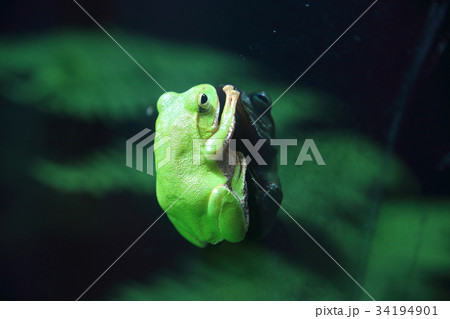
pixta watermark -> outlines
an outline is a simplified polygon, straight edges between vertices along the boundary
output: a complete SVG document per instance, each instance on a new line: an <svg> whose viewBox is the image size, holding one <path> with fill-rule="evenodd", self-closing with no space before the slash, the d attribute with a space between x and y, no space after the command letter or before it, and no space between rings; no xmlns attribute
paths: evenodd
<svg viewBox="0 0 450 319"><path fill-rule="evenodd" d="M245 159L247 164L253 161L258 165L264 166L268 164L260 152L266 143L279 148L278 157L280 167L281 166L292 164L297 166L302 165L306 162L313 162L317 165L322 166L326 164L314 140L308 138L300 142L296 139L258 139L256 143L246 139L228 139L225 146L223 140L201 139L191 139L191 145L186 145L187 155L192 157L192 165L201 165L203 158L219 161L225 161L230 165L236 165L236 156L237 146L238 142L245 147L247 155ZM149 129L144 129L126 141L126 166L144 172L144 163L146 168L145 172L150 175L154 175L154 170L155 166L159 169L163 167L174 158L171 146L170 139L159 133L153 132ZM154 152L164 146L164 155L155 163ZM288 152L297 152L295 163L288 163ZM204 151L207 146L209 151Z"/></svg>

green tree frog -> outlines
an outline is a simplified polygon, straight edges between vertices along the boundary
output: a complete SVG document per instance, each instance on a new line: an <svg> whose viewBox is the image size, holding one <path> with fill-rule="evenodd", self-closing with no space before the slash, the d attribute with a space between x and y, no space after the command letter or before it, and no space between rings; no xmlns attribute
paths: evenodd
<svg viewBox="0 0 450 319"><path fill-rule="evenodd" d="M235 129L236 121L235 112L240 93L231 84L221 88L225 94L225 102L221 106L215 86L203 84L194 87L183 93L168 92L162 95L157 102L158 116L156 122L156 133L154 150L156 166L156 192L158 201L179 233L189 241L200 247L204 247L208 244L216 244L222 241L239 242L245 238L249 223L247 203L246 172L246 162L242 153L233 151L229 146ZM167 162L168 154L170 158Z"/></svg>

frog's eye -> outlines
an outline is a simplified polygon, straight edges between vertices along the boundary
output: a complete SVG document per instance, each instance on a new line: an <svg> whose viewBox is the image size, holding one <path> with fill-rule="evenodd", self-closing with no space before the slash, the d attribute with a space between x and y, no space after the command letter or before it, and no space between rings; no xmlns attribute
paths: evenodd
<svg viewBox="0 0 450 319"><path fill-rule="evenodd" d="M206 112L209 110L210 106L209 100L207 95L202 93L198 96L198 100L199 112Z"/></svg>
<svg viewBox="0 0 450 319"><path fill-rule="evenodd" d="M258 92L251 95L251 100L252 102L256 107L265 109L269 107L272 103L270 98L266 92L262 91L260 92Z"/></svg>

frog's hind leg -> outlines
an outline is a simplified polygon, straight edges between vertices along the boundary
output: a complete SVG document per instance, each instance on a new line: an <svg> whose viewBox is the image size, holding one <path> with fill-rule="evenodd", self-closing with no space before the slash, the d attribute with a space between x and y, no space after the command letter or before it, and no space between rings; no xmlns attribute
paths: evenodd
<svg viewBox="0 0 450 319"><path fill-rule="evenodd" d="M240 200L237 195L228 188L227 185L218 185L213 191L208 203L208 216L209 216L217 221L217 228L219 233L222 238L217 240L216 244L222 240L226 240L230 242L239 242L243 240L247 231L248 227Z"/></svg>

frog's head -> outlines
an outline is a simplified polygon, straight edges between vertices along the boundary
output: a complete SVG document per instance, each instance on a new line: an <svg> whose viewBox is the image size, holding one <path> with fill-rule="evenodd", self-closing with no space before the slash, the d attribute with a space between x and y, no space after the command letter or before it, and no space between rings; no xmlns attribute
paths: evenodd
<svg viewBox="0 0 450 319"><path fill-rule="evenodd" d="M194 87L183 93L167 92L160 97L157 103L158 113L167 119L173 119L172 124L181 124L180 121L191 127L196 125L201 138L208 138L217 130L220 119L220 104L218 95L214 86L207 84L202 84ZM192 121L188 119L190 117Z"/></svg>

